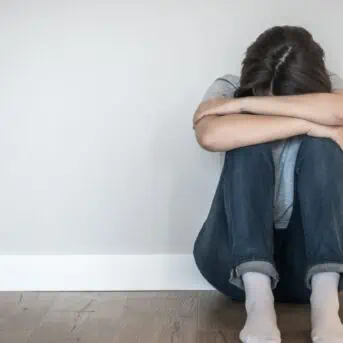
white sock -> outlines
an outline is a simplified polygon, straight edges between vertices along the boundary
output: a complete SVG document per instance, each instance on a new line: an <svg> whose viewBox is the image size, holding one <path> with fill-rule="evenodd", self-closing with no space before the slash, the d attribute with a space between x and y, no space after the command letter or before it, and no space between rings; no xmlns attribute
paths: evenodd
<svg viewBox="0 0 343 343"><path fill-rule="evenodd" d="M278 329L276 315L274 305L274 298L271 287L271 281L270 277L262 273L248 272L243 275L243 279L246 295L246 303L247 319L244 327L240 334L240 338L243 343L277 343L281 342L280 333Z"/></svg>
<svg viewBox="0 0 343 343"><path fill-rule="evenodd" d="M315 274L312 279L311 310L312 334L312 341L315 343L343 343L343 327L338 313L339 309L339 303L338 286L340 275L334 272L326 272Z"/></svg>

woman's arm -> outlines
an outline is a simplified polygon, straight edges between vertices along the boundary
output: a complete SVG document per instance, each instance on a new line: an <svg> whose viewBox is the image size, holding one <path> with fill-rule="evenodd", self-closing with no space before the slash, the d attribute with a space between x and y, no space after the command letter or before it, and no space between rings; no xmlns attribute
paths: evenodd
<svg viewBox="0 0 343 343"><path fill-rule="evenodd" d="M220 115L245 112L273 116L281 116L298 118L324 125L343 125L343 95L341 91L336 93L316 93L303 95L281 96L258 96L233 99L228 99L217 106L213 106L202 113L198 113L198 117L201 118L207 115Z"/></svg>
<svg viewBox="0 0 343 343"><path fill-rule="evenodd" d="M316 93L314 94L288 96L277 96L255 97L250 97L242 99L242 105L241 103L242 112L248 112L267 115L292 117L299 118L325 125L343 125L343 94L325 93Z"/></svg>
<svg viewBox="0 0 343 343"><path fill-rule="evenodd" d="M195 126L196 137L199 144L206 150L215 152L224 151L228 151L237 148L256 144L268 142L308 133L314 124L303 119L282 117L278 116L261 116L242 114L231 114L222 116L210 115L206 116L199 120Z"/></svg>

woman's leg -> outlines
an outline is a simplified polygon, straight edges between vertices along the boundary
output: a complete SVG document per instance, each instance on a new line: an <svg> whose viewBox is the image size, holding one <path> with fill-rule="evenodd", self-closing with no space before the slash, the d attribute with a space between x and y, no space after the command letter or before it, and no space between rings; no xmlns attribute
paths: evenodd
<svg viewBox="0 0 343 343"><path fill-rule="evenodd" d="M276 266L280 276L280 280L274 292L275 300L278 302L297 303L309 303L310 299L310 289L306 286L305 277L308 266L307 267L306 249L304 231L301 218L300 206L297 189L297 183L296 181L295 186L293 210L289 225L286 230L275 230L275 254L274 258Z"/></svg>
<svg viewBox="0 0 343 343"><path fill-rule="evenodd" d="M270 143L232 150L226 154L225 162L217 190L207 219L195 243L194 254L197 265L204 276L212 285L225 294L235 299L244 299L244 288L246 292L246 305L248 317L240 338L245 342L266 342L269 338L271 342L279 342L279 332L277 328L271 288L276 285L278 278L273 261L273 208L274 186L274 168Z"/></svg>
<svg viewBox="0 0 343 343"><path fill-rule="evenodd" d="M304 137L299 153L296 166L297 190L300 206L301 217L304 235L307 270L305 277L307 287L312 290L311 296L312 322L312 338L314 342L329 343L343 342L343 328L338 315L339 306L338 291L338 285L341 273L343 273L343 153L337 144L328 139Z"/></svg>

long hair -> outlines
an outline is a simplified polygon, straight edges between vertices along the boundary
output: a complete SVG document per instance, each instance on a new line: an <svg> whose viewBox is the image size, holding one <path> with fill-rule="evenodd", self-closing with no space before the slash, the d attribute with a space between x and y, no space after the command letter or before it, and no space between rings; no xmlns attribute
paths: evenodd
<svg viewBox="0 0 343 343"><path fill-rule="evenodd" d="M325 65L324 59L325 55L323 50L308 31L301 27L289 26L277 26L264 31L247 50L243 61L240 82L240 86L235 92L234 97L270 95L291 95L321 92L327 93L332 91L330 77Z"/></svg>

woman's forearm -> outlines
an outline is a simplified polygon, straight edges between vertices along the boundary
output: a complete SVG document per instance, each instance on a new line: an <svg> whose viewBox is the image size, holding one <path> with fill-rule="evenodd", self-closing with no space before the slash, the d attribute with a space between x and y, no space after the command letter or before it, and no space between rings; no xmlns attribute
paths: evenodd
<svg viewBox="0 0 343 343"><path fill-rule="evenodd" d="M198 122L195 128L197 140L202 147L209 151L228 151L236 148L263 143L282 139L307 133L313 124L303 119L274 116L251 115L243 114L231 114L223 116L207 116Z"/></svg>
<svg viewBox="0 0 343 343"><path fill-rule="evenodd" d="M326 125L343 125L343 94L323 93L319 93L317 94L312 94L288 96L272 96L250 97L239 99L236 100L241 101L242 112L246 112L266 115L291 117L304 119L316 123Z"/></svg>

